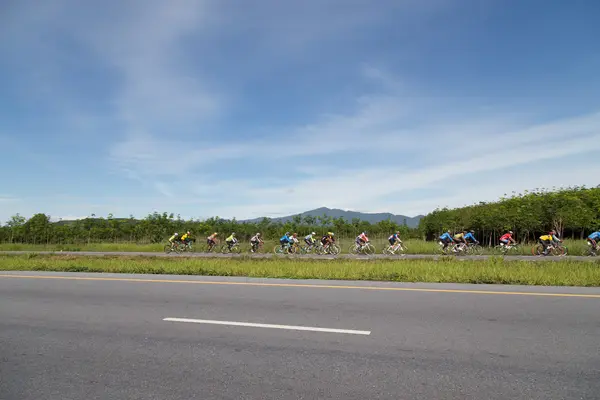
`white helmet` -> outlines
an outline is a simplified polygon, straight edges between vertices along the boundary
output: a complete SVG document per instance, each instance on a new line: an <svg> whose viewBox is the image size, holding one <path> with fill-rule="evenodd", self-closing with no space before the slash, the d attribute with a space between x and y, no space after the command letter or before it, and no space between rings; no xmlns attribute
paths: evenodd
<svg viewBox="0 0 600 400"><path fill-rule="evenodd" d="M311 235L316 235L316 233L314 232L312 232Z"/></svg>
<svg viewBox="0 0 600 400"><path fill-rule="evenodd" d="M178 236L178 235L177 231L174 235L174 236Z"/></svg>

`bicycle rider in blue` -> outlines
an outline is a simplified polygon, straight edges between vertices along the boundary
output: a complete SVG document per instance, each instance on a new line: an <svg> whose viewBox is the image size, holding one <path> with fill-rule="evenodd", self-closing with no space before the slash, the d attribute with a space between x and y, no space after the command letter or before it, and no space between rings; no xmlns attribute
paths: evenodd
<svg viewBox="0 0 600 400"><path fill-rule="evenodd" d="M285 235L280 238L280 242L282 250L284 250L285 246L290 244L291 242L290 233L286 231Z"/></svg>
<svg viewBox="0 0 600 400"><path fill-rule="evenodd" d="M474 236L475 231L471 230L464 236L465 242L466 240L468 244L470 242L475 244L479 244L479 242Z"/></svg>
<svg viewBox="0 0 600 400"><path fill-rule="evenodd" d="M598 246L598 242L600 241L600 231L596 231L589 235L587 239L591 244L593 249L596 250Z"/></svg>
<svg viewBox="0 0 600 400"><path fill-rule="evenodd" d="M439 237L440 242L442 242L444 246L443 245L443 250L445 250L452 242L453 244L453 239L451 235L449 230Z"/></svg>

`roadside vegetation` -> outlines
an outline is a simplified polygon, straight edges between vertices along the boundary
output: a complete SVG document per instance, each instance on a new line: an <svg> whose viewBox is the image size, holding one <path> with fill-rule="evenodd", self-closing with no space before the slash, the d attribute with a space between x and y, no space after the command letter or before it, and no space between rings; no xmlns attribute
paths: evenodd
<svg viewBox="0 0 600 400"><path fill-rule="evenodd" d="M498 244L498 237L508 230L512 230L516 241L522 245L510 253L517 255L530 255L532 245L540 235L554 228L564 239L570 255L583 255L586 251L585 237L592 232L600 229L600 188L573 187L556 191L538 189L520 194L514 193L495 202L477 204L457 209L437 209L421 219L419 226L414 228L388 220L374 224L356 219L347 222L344 218L332 218L326 215L318 216L295 217L286 223L265 218L257 222L242 222L215 217L204 220L186 220L171 213L153 213L142 219L128 218L116 218L110 213L106 218L93 215L81 220L52 222L50 216L40 213L27 219L17 214L0 227L0 251L20 250L73 251L162 251L167 239L175 232L183 233L189 230L195 240L194 249L201 252L206 236L217 231L222 240L234 231L242 244L243 250L247 250L249 238L259 231L266 240L264 251L271 252L277 241L286 232L297 232L300 238L311 232L316 232L317 237L333 230L343 253L347 252L349 246L360 232L367 231L379 254L386 245L388 236L397 230L408 249L407 254L439 254L437 239L442 232L449 230L454 233L467 229L475 231L475 235L484 247L484 254L492 254L491 248Z"/></svg>
<svg viewBox="0 0 600 400"><path fill-rule="evenodd" d="M371 261L350 259L320 260L289 258L257 259L242 258L228 259L209 258L205 259L178 257L157 258L138 256L107 256L100 258L91 257L29 254L25 255L0 255L0 271L46 271L128 273L258 277L269 278L347 280L456 283L567 286L600 286L600 261L588 262L576 262L565 260L559 262L545 261L505 261L501 258L473 261L462 261L452 258L445 258L439 261L416 259Z"/></svg>

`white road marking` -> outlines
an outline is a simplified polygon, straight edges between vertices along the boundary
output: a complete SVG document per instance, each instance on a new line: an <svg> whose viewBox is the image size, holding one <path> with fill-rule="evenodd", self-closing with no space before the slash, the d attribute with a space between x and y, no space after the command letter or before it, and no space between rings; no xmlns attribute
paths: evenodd
<svg viewBox="0 0 600 400"><path fill-rule="evenodd" d="M251 327L261 328L278 329L290 330L309 331L331 333L336 333L360 335L370 335L371 331L351 330L342 329L322 328L317 327L295 326L285 325L267 324L227 321L207 320L198 319L176 318L164 318L163 321L192 323L234 326Z"/></svg>

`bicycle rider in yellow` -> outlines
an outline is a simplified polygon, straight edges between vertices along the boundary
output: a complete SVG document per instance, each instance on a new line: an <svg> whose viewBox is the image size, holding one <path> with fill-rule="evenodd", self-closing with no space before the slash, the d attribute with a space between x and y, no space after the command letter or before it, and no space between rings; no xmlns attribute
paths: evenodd
<svg viewBox="0 0 600 400"><path fill-rule="evenodd" d="M551 244L557 244L562 242L562 240L557 237L556 232L555 230L551 230L548 235L543 235L539 237L539 241L543 246L543 254L546 255L548 254L548 249Z"/></svg>
<svg viewBox="0 0 600 400"><path fill-rule="evenodd" d="M171 245L171 247L172 249L179 240L179 236L177 232L175 232L168 240Z"/></svg>
<svg viewBox="0 0 600 400"><path fill-rule="evenodd" d="M225 239L227 240L225 240L229 248L230 251L232 248L238 241L236 237L235 238L236 234L234 231L230 236Z"/></svg>
<svg viewBox="0 0 600 400"><path fill-rule="evenodd" d="M187 231L186 233L181 236L181 242L185 244L186 245L188 245L191 240L191 235L190 231Z"/></svg>
<svg viewBox="0 0 600 400"><path fill-rule="evenodd" d="M463 244L466 245L467 243L465 237L466 231L462 231L454 235L453 239L456 244L455 248L457 248L463 245Z"/></svg>

